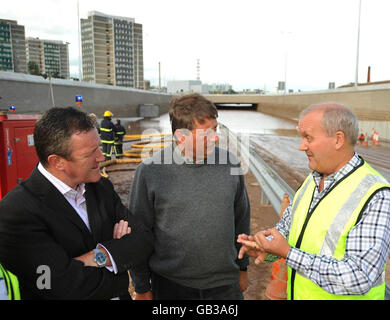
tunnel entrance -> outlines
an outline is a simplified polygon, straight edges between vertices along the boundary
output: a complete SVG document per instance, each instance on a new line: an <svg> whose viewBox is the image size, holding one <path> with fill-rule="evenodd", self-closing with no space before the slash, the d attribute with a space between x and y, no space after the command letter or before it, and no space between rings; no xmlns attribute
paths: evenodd
<svg viewBox="0 0 390 320"><path fill-rule="evenodd" d="M214 103L217 109L226 110L249 110L256 110L257 108L257 104L245 103Z"/></svg>

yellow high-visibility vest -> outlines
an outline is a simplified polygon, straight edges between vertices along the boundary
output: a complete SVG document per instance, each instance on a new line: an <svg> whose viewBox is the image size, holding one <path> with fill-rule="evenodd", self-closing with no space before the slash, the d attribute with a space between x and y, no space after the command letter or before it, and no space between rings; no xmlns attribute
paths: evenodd
<svg viewBox="0 0 390 320"><path fill-rule="evenodd" d="M9 271L7 270L0 264L0 279L4 279L8 294L8 299L11 300L20 300L19 282L17 277Z"/></svg>
<svg viewBox="0 0 390 320"><path fill-rule="evenodd" d="M381 189L390 187L385 178L365 162L345 177L327 194L320 201L315 207L313 212L309 212L312 199L316 185L311 174L295 194L292 206L292 222L288 239L290 246L295 247L312 254L324 255L333 257L340 261L344 258L346 247L346 239L350 231L358 221L359 215L364 209L366 204L374 193ZM373 286L367 294L359 296L355 295L336 295L329 293L307 278L302 276L288 267L288 284L287 291L288 299L301 300L329 300L385 299L385 269L380 279Z"/></svg>

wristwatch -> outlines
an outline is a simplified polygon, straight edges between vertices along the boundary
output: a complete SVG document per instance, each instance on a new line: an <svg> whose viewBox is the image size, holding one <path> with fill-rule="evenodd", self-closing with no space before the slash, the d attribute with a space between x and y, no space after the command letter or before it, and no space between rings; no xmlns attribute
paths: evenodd
<svg viewBox="0 0 390 320"><path fill-rule="evenodd" d="M105 253L98 249L94 249L93 251L94 255L94 260L97 264L99 268L101 268L105 266L107 262L107 257Z"/></svg>

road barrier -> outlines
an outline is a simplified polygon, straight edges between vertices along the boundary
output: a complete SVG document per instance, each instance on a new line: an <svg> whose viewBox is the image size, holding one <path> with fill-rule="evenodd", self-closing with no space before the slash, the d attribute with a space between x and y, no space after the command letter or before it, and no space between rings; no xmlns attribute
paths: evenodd
<svg viewBox="0 0 390 320"><path fill-rule="evenodd" d="M295 192L261 157L261 156L254 151L249 149L249 146L243 145L240 138L237 135L222 124L219 124L221 131L225 131L225 132L231 141L237 148L237 155L249 166L249 170L252 172L259 184L262 190L277 213L279 213L285 193L287 193L290 199L293 199Z"/></svg>

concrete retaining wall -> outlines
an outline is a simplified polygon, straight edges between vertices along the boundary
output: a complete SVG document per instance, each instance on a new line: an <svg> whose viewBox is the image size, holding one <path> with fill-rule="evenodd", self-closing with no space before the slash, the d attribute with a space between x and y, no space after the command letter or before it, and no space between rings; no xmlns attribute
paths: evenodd
<svg viewBox="0 0 390 320"><path fill-rule="evenodd" d="M255 103L259 105L257 111L281 117L293 119L298 118L300 111L313 103L326 102L332 101L342 103L350 107L356 113L360 120L369 120L390 121L390 84L383 84L381 85L363 86L348 88L343 88L332 90L295 93L283 95L207 95L207 97L215 103Z"/></svg>
<svg viewBox="0 0 390 320"><path fill-rule="evenodd" d="M83 103L81 109L88 112L93 112L99 117L103 116L104 111L108 109L113 112L115 117L137 117L138 105L147 103L160 105L160 114L168 112L171 95L166 94L107 85L99 85L67 80L57 79L51 79L54 97L55 106L77 106L75 102L75 96L79 94L83 96ZM41 77L8 72L0 72L0 109L8 109L11 104L16 105L16 113L42 113L53 105L52 102L49 80Z"/></svg>
<svg viewBox="0 0 390 320"><path fill-rule="evenodd" d="M360 121L360 127L371 136L372 128L374 128L379 132L381 140L390 141L390 84L383 84L381 85L363 86L322 91L296 93L283 95L207 95L208 98L215 103L253 103L258 105L257 111L279 117L297 120L301 110L314 103L325 102L338 102L349 106L355 113Z"/></svg>

